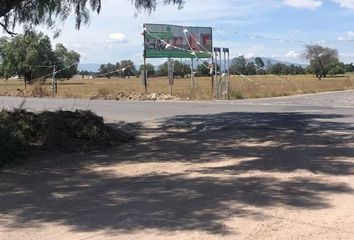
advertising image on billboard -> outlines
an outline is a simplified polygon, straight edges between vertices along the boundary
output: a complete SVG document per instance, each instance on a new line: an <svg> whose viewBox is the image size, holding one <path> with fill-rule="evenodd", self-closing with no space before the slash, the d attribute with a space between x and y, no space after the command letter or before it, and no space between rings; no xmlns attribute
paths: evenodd
<svg viewBox="0 0 354 240"><path fill-rule="evenodd" d="M144 36L145 58L150 58L210 58L213 46L212 37L212 28L208 27L188 27L171 25L157 24L144 24Z"/></svg>

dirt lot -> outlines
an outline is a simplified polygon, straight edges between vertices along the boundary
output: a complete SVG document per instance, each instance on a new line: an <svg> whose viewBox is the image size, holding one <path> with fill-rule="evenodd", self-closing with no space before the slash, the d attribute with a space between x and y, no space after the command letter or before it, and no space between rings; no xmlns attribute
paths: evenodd
<svg viewBox="0 0 354 240"><path fill-rule="evenodd" d="M139 140L130 144L107 150L77 154L55 155L31 159L37 163L3 168L0 173L0 239L75 239L271 239L354 239L354 135L352 118L342 114L307 112L236 112L178 116L128 126L131 129L139 129Z"/></svg>

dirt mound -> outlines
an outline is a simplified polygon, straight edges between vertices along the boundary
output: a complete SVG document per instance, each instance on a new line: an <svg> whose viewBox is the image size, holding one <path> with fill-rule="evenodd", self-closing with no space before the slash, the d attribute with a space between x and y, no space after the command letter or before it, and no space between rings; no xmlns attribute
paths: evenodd
<svg viewBox="0 0 354 240"><path fill-rule="evenodd" d="M125 143L135 138L126 132L112 127L104 123L102 118L89 111L77 111L73 112L67 111L34 113L22 110L10 111L0 111L0 164L9 162L25 153L35 150L48 151L59 151L63 152L70 151L78 151L100 146L109 146L116 144Z"/></svg>
<svg viewBox="0 0 354 240"><path fill-rule="evenodd" d="M149 94L136 93L136 92L129 93L121 92L117 93L113 93L103 94L99 91L99 92L90 98L90 99L95 100L99 99L103 100L107 100L128 101L179 101L180 99L179 97L168 94L153 93Z"/></svg>

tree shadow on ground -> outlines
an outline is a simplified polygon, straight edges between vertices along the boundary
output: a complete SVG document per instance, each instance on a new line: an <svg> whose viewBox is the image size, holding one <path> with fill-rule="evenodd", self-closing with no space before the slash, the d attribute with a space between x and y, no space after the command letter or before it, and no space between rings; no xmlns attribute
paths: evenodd
<svg viewBox="0 0 354 240"><path fill-rule="evenodd" d="M200 230L215 234L230 234L231 230L222 222L233 217L260 219L268 218L258 208L282 207L314 210L332 207L328 198L330 194L352 194L353 190L348 184L328 181L325 177L348 176L354 173L354 151L350 144L353 140L353 125L337 121L347 116L291 113L224 113L212 115L180 116L159 121L155 126L141 131L153 137L147 140L140 140L114 149L78 155L64 155L41 161L36 164L4 169L0 171L0 214L11 216L15 219L6 226L13 228L22 228L44 223L55 223L69 226L76 231L89 231L104 230L124 233L147 229L154 229L170 231L181 230ZM172 173L155 173L127 176L119 172L119 168L115 171L96 171L87 166L113 166L119 163L162 163L176 162L190 164L211 163L230 158L246 159L230 165L214 167L199 167L186 172ZM291 173L299 170L311 172L315 177L306 176L281 178L264 175L244 175L256 171L275 173ZM220 174L228 174L228 178L219 178Z"/></svg>

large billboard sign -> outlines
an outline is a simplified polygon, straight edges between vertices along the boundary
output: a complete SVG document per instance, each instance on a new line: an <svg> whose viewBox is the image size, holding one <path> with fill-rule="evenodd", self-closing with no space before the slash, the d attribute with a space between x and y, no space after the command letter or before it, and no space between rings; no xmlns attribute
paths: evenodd
<svg viewBox="0 0 354 240"><path fill-rule="evenodd" d="M213 45L212 38L212 28L208 27L188 27L172 25L156 24L144 24L144 38L145 58L211 58L211 54Z"/></svg>

